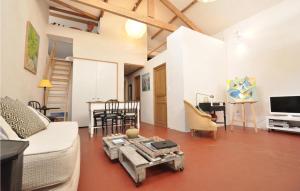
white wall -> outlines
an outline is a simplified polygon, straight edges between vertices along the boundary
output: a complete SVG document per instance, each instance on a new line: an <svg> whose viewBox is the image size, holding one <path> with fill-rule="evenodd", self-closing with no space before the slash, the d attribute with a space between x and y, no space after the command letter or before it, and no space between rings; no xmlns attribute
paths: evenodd
<svg viewBox="0 0 300 191"><path fill-rule="evenodd" d="M225 100L225 90L227 70L224 43L219 40L199 33L183 27L181 27L167 38L167 50L147 62L144 68L128 77L128 84L132 84L134 89L134 77L150 72L150 91L146 92L141 91L141 120L154 125L153 80L153 68L166 62L167 74L167 92L168 124L169 128L184 132L188 131L185 122L185 114L183 100L186 99L194 104L196 91L212 94L216 95L216 100L223 101Z"/></svg>
<svg viewBox="0 0 300 191"><path fill-rule="evenodd" d="M133 95L133 99L135 95L134 89L135 90L134 78L138 75L140 75L142 81L142 75L148 73L150 74L150 91L142 91L141 92L140 97L141 95L141 121L146 123L153 124L154 124L154 117L153 88L153 69L158 66L162 64L166 63L166 55L167 55L166 51L164 51L152 59L147 62L144 66L144 68L138 71L131 75L127 78L128 81L128 85L132 83ZM142 83L140 83L141 87L139 88L142 90Z"/></svg>
<svg viewBox="0 0 300 191"><path fill-rule="evenodd" d="M74 59L73 63L72 96L72 121L78 121L79 126L88 126L89 124L88 101L94 101L99 100L104 101L117 98L117 73L117 67L118 67L116 63L111 63L95 61L87 60Z"/></svg>
<svg viewBox="0 0 300 191"><path fill-rule="evenodd" d="M183 38L183 28L181 27L173 33L167 38L167 63L166 67L167 71L167 96L168 94L167 101L167 109L168 127L180 131L185 131L185 116L183 103L184 97L184 75L183 56L184 48L183 43L184 45Z"/></svg>
<svg viewBox="0 0 300 191"><path fill-rule="evenodd" d="M258 126L265 127L265 116L269 114L269 96L276 95L300 95L300 88L299 84L300 78L300 10L300 1L292 0L286 0L271 8L267 9L229 28L222 33L218 34L220 38L224 39L227 45L228 63L228 80L236 77L251 76L256 77L257 83L257 90L258 102L255 107L257 112ZM239 38L237 34L239 32Z"/></svg>
<svg viewBox="0 0 300 191"><path fill-rule="evenodd" d="M220 101L225 101L225 86L227 71L224 42L209 36L207 36L192 30L185 27L182 27L168 37L168 54L167 61L168 95L168 127L180 131L187 131L189 130L185 123L184 99L195 105L195 98L196 92L199 92L207 94L212 94L215 96L215 100Z"/></svg>
<svg viewBox="0 0 300 191"><path fill-rule="evenodd" d="M43 93L42 89L37 88L39 82L42 78L45 68L48 45L48 40L46 34L48 19L48 7L47 2L36 0L28 0L24 1L16 0L8 0L4 1L1 1L2 5L1 10L1 36L2 40L1 44L2 64L2 68L0 78L1 86L1 96L9 96L20 100L26 102L30 100L36 100L41 101ZM40 37L39 52L38 60L37 75L31 73L24 69L24 60L26 28L26 21L30 21L36 30Z"/></svg>

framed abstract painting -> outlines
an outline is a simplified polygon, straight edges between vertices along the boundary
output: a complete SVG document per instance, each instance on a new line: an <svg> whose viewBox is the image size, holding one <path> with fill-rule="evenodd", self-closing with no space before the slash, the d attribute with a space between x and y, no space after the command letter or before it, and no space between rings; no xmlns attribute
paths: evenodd
<svg viewBox="0 0 300 191"><path fill-rule="evenodd" d="M34 74L38 73L37 72L38 57L39 49L40 38L37 32L34 28L32 24L28 20L26 30L25 49L24 68Z"/></svg>
<svg viewBox="0 0 300 191"><path fill-rule="evenodd" d="M232 80L227 80L227 89L228 101L230 102L234 102L253 101L257 101L256 84L256 79L252 77L246 77L248 76L241 78L236 78Z"/></svg>
<svg viewBox="0 0 300 191"><path fill-rule="evenodd" d="M149 91L150 89L150 74L148 73L144 74L142 76L142 91Z"/></svg>

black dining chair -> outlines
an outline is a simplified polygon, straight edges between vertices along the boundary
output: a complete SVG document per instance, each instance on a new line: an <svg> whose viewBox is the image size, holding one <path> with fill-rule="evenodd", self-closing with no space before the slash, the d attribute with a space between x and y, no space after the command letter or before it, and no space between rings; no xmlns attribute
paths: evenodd
<svg viewBox="0 0 300 191"><path fill-rule="evenodd" d="M137 101L128 101L124 103L124 110L122 116L122 131L124 134L127 129L126 126L127 124L132 125L134 125L135 128L137 128L137 115L138 109L137 111L138 103Z"/></svg>
<svg viewBox="0 0 300 191"><path fill-rule="evenodd" d="M114 99L112 99L105 102L105 107L104 114L102 118L102 128L105 127L106 134L107 136L108 130L108 122L110 122L111 128L111 133L114 133L114 126L116 127L115 129L118 134L118 122L121 118L121 114L119 110L119 101ZM104 136L104 131L103 134Z"/></svg>
<svg viewBox="0 0 300 191"><path fill-rule="evenodd" d="M41 104L37 101L30 101L28 102L28 106L29 106L33 108L42 113L41 106ZM56 117L50 116L45 116L52 122L56 121Z"/></svg>
<svg viewBox="0 0 300 191"><path fill-rule="evenodd" d="M104 110L94 110L93 114L94 126L97 127L98 127L98 122L102 123L101 124L102 132L103 136L104 134L103 120L104 118ZM97 133L97 129L96 127L96 131Z"/></svg>
<svg viewBox="0 0 300 191"><path fill-rule="evenodd" d="M39 111L40 113L41 111L41 106L39 102L37 101L29 101L28 103L28 107L29 106Z"/></svg>

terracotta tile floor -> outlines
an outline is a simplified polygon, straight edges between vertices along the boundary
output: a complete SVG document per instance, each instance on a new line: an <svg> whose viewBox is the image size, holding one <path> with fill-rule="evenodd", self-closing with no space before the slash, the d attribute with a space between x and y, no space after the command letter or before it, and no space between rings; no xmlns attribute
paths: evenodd
<svg viewBox="0 0 300 191"><path fill-rule="evenodd" d="M173 140L180 145L185 154L185 170L182 172L174 172L165 167L152 168L147 171L147 178L140 187L135 187L134 183L128 174L118 162L111 162L102 149L101 132L92 138L88 138L88 128L80 129L81 145L81 171L78 191L97 191L102 190L109 191L130 190L153 191L181 191L185 190L190 191L196 190L205 191L300 191L300 135L289 134L285 133L260 131L256 134L253 129L248 128L244 129L240 128L235 128L234 133L229 131L225 132L223 127L218 130L218 138L215 142L209 135L202 135L198 137L193 137L188 133L183 133L159 127L153 127L142 123L141 134L145 136L151 136L156 135Z"/></svg>

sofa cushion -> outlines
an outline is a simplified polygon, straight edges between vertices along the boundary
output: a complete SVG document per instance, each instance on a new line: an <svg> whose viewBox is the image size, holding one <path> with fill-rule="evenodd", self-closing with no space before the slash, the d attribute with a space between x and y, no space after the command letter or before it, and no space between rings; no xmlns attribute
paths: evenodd
<svg viewBox="0 0 300 191"><path fill-rule="evenodd" d="M17 100L13 100L10 98L6 97L0 99L1 114L2 116L5 120L17 134L18 136L22 138L26 138L40 131L45 129L46 127L45 125L39 117L24 104L21 102Z"/></svg>
<svg viewBox="0 0 300 191"><path fill-rule="evenodd" d="M67 148L71 147L71 146L78 135L78 126L77 122L52 122L48 125L47 129L29 137L29 138L25 139L30 143L29 147L25 150L24 155L40 154L43 153L53 152L66 149Z"/></svg>

